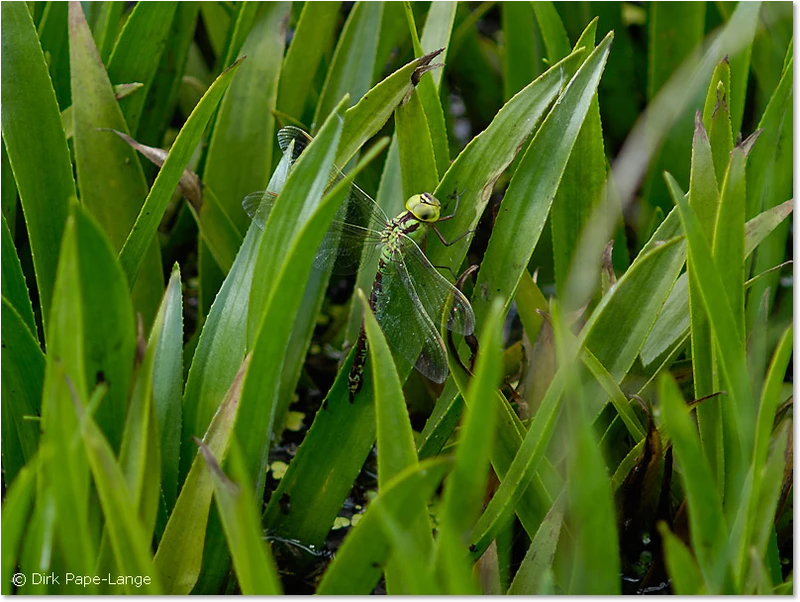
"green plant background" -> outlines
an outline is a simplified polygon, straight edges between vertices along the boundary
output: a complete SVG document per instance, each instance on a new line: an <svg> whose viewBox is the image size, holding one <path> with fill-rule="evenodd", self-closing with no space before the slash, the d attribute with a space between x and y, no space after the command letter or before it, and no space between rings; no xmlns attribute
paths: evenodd
<svg viewBox="0 0 800 602"><path fill-rule="evenodd" d="M792 593L792 249L793 19L791 3L679 2L353 2L35 2L2 2L2 71L2 593L194 593L447 594ZM450 341L450 379L435 386L394 357L365 300L377 266L366 258L357 277L345 279L312 269L314 254L354 178L392 216L412 193L462 194L457 214L440 229L449 240L469 231L464 243L446 247L430 236L425 254L447 276L478 266L464 286L477 316L477 357L463 339ZM369 346L365 383L351 403L347 385L351 346L364 322ZM275 135L286 124L302 125L315 138L290 170ZM279 194L264 230L252 227L240 203L246 194L267 188ZM329 187L333 165L344 167L348 178Z"/></svg>

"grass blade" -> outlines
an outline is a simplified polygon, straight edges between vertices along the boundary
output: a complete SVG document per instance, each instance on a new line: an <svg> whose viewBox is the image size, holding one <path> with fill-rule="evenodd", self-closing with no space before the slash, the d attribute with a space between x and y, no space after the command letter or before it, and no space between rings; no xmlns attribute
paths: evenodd
<svg viewBox="0 0 800 602"><path fill-rule="evenodd" d="M2 264L2 277L0 281L2 288L2 294L18 314L35 340L39 338L32 305L19 258L5 216L2 217L2 255L6 258Z"/></svg>
<svg viewBox="0 0 800 602"><path fill-rule="evenodd" d="M378 450L378 489L384 489L392 479L405 469L418 465L416 448L400 380L393 362L391 351L362 291L358 291L358 296L364 311L364 322L375 389L375 397ZM431 562L433 542L427 508L424 499L416 497L406 504L405 534L399 539L394 532L396 524L391 516L384 516L384 529L396 550L385 570L388 594L409 594L430 592L429 586L418 572L402 561L410 554L421 563Z"/></svg>
<svg viewBox="0 0 800 602"><path fill-rule="evenodd" d="M285 57L278 86L277 111L298 119L302 119L312 89L314 77L325 52L331 46L341 2L327 2L321 3L311 2L304 4L293 38Z"/></svg>
<svg viewBox="0 0 800 602"><path fill-rule="evenodd" d="M378 46L383 10L383 3L363 2L356 3L348 18L340 35L336 47L315 112L312 127L323 122L346 93L351 99L360 100L370 88ZM337 163L344 166L346 161Z"/></svg>
<svg viewBox="0 0 800 602"><path fill-rule="evenodd" d="M30 526L29 519L33 508L37 468L37 461L34 457L31 462L19 472L18 477L8 489L2 507L2 528L5 534L2 538L2 562L0 570L0 577L2 581L2 595L6 596L12 594L12 575L15 568L19 565L23 542L30 533L26 527Z"/></svg>
<svg viewBox="0 0 800 602"><path fill-rule="evenodd" d="M400 521L404 521L406 504L413 499L429 499L439 485L450 463L447 458L434 458L409 468L395 478L368 507L362 518L349 534L323 576L316 593L322 595L348 594L353 595L370 593L380 578L382 568L387 562L392 551L383 532L382 515L388 515Z"/></svg>
<svg viewBox="0 0 800 602"><path fill-rule="evenodd" d="M144 87L138 94L127 97L120 102L120 108L130 131L136 133L138 129L146 98L154 79L166 45L178 2L160 2L156 4L137 3L127 19L117 39L107 65L109 79L114 83L140 82Z"/></svg>
<svg viewBox="0 0 800 602"><path fill-rule="evenodd" d="M673 444L674 453L681 470L679 474L685 490L691 529L692 546L709 593L723 591L729 554L725 551L727 540L725 536L727 531L720 498L714 485L714 479L708 462L700 446L700 439L690 418L688 410L672 377L665 374L660 378L659 393L665 424Z"/></svg>
<svg viewBox="0 0 800 602"><path fill-rule="evenodd" d="M2 112L2 136L14 176L26 222L38 287L42 318L46 332L55 281L60 244L67 216L67 199L76 195L69 153L61 122L58 104L48 74L44 56L28 9L24 3L2 4L3 35L2 40L2 79L0 102L4 108Z"/></svg>
<svg viewBox="0 0 800 602"><path fill-rule="evenodd" d="M482 507L489 475L491 451L493 447L497 411L494 405L495 393L502 376L501 324L504 302L498 298L493 303L487 316L479 339L481 344L474 374L465 398L467 410L461 430L454 468L446 482L439 515L440 523L433 569L445 592L452 594L476 593L476 585L470 575L471 567L468 538Z"/></svg>
<svg viewBox="0 0 800 602"><path fill-rule="evenodd" d="M74 132L73 139L78 184L81 202L95 218L108 236L116 252L121 249L141 207L147 190L147 184L138 158L133 150L105 128L109 128L128 133L128 129L107 73L96 48L79 2L70 2L70 62L73 104L72 111ZM142 256L146 267L145 276L137 287L126 270L134 298L134 307L143 314L145 325L150 326L163 291L163 280L159 248L153 232L143 241Z"/></svg>
<svg viewBox="0 0 800 602"><path fill-rule="evenodd" d="M251 489L248 482L247 468L236 445L232 445L230 452L234 471L237 476L237 483L226 476L216 459L206 444L199 442L200 452L208 466L213 482L215 498L225 531L228 547L232 552L234 566L239 584L243 595L281 595L280 580L268 546L263 539L259 513L250 495Z"/></svg>
<svg viewBox="0 0 800 602"><path fill-rule="evenodd" d="M119 259L130 282L135 282L145 260L145 253L149 244L155 235L159 224L171 196L175 190L194 149L232 79L241 63L237 62L220 75L208 90L187 120L177 137L130 231L120 252Z"/></svg>
<svg viewBox="0 0 800 602"><path fill-rule="evenodd" d="M272 153L275 140L275 120L273 113L275 106L285 41L284 22L289 10L289 3L251 3L252 9L258 11L248 35L236 56L246 56L219 107L209 145L203 176L204 184L212 189L222 209L229 215L239 232L244 233L250 222L241 205L242 199L251 192L264 189L268 182L273 163Z"/></svg>
<svg viewBox="0 0 800 602"><path fill-rule="evenodd" d="M34 418L39 416L45 368L45 357L38 343L19 314L4 295L2 296L2 332L2 398L2 452L4 479L9 484L13 483L18 472L35 456L39 441L39 423L26 417Z"/></svg>
<svg viewBox="0 0 800 602"><path fill-rule="evenodd" d="M203 559L203 550L213 489L213 481L210 469L198 450L195 456L155 555L154 563L163 585L166 594L188 594L198 580ZM249 355L241 366L203 438L203 442L215 457L224 457L236 418L243 379L249 362Z"/></svg>
<svg viewBox="0 0 800 602"><path fill-rule="evenodd" d="M183 388L183 311L181 292L180 270L176 264L173 269L157 319L162 321L161 331L152 330L149 337L149 345L156 345L156 357L152 384L157 430L160 435L161 475L161 485L167 512L172 511L177 495L182 416L181 399Z"/></svg>

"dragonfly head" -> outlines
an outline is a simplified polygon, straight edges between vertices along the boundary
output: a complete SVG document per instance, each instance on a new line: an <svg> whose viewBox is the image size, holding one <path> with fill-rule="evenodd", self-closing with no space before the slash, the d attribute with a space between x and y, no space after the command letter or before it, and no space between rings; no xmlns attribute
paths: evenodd
<svg viewBox="0 0 800 602"><path fill-rule="evenodd" d="M410 196L406 203L406 209L414 215L419 220L425 222L436 222L440 219L441 203L432 194L426 193Z"/></svg>

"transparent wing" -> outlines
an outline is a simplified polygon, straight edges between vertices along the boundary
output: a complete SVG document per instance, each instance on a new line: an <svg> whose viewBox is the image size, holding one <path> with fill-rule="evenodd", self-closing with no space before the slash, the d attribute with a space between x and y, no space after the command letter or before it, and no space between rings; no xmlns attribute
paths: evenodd
<svg viewBox="0 0 800 602"><path fill-rule="evenodd" d="M267 190L250 193L244 197L242 204L243 208L248 216L263 230L278 194Z"/></svg>
<svg viewBox="0 0 800 602"><path fill-rule="evenodd" d="M362 264L362 257L366 260L381 243L381 234L388 221L387 216L371 197L356 185L352 184L330 227L316 255L314 264L317 269L324 270L331 269L336 274L351 274L357 272ZM289 166L293 164L312 139L308 134L301 129L293 126L286 126L277 133L280 147L289 158ZM269 191L250 193L243 201L244 210L263 230L277 195ZM344 177L340 169L334 166L328 185L328 189Z"/></svg>
<svg viewBox="0 0 800 602"><path fill-rule="evenodd" d="M312 140L311 136L303 130L294 126L285 126L278 131L277 136L280 148L282 152L286 152L293 141L294 145L290 159L293 164Z"/></svg>
<svg viewBox="0 0 800 602"><path fill-rule="evenodd" d="M370 259L376 248L382 244L382 235L388 220L381 208L363 191L353 183L345 200L339 209L320 247L315 260L315 266L322 270L332 267L333 273L345 275L355 273ZM342 172L338 172L337 182Z"/></svg>
<svg viewBox="0 0 800 602"><path fill-rule="evenodd" d="M409 237L402 235L398 239L397 250L403 257L410 279L413 283L418 297L427 314L437 327L442 323L443 317L447 315L446 327L453 332L466 335L472 334L475 329L475 318L473 310L467 298L436 269L432 265L416 243Z"/></svg>
<svg viewBox="0 0 800 602"><path fill-rule="evenodd" d="M441 383L446 380L448 373L447 355L444 343L437 329L423 306L400 253L394 253L391 260L384 263L378 274L374 285L376 289L374 313L391 349L431 380Z"/></svg>
<svg viewBox="0 0 800 602"><path fill-rule="evenodd" d="M362 266L362 258L369 259L377 248L382 244L381 233L339 220L335 220L331 225L315 256L314 265L317 269L322 270L332 269L333 274L346 275L356 273Z"/></svg>

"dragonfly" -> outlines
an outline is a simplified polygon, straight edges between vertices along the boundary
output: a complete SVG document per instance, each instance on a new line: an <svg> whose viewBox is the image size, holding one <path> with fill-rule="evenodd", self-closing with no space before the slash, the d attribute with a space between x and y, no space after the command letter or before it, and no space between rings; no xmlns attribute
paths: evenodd
<svg viewBox="0 0 800 602"><path fill-rule="evenodd" d="M368 263L374 253L379 253L377 271L367 300L392 350L432 381L443 384L448 374L447 351L438 327L443 324L451 331L465 335L474 334L476 317L467 298L432 265L420 247L428 230L432 230L445 246L451 246L470 232L447 242L435 224L454 218L460 197L454 194L456 205L451 215L442 215L442 204L432 193L413 194L406 202L404 210L391 220L369 195L353 183L315 255L314 265L316 269L343 275L355 273ZM246 195L242 206L255 224L263 230L277 194L262 191ZM366 336L362 320L354 358L348 378L351 403L363 384L363 371L367 354ZM312 139L300 128L286 126L278 132L279 145L292 164ZM328 188L344 177L340 169L334 166Z"/></svg>

